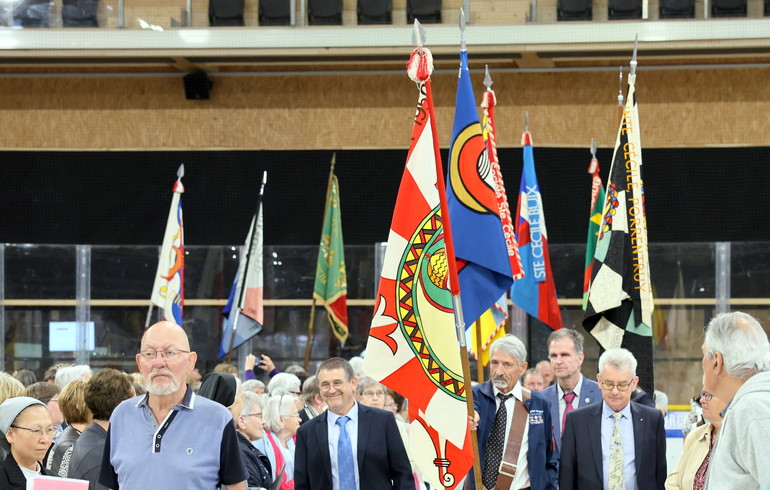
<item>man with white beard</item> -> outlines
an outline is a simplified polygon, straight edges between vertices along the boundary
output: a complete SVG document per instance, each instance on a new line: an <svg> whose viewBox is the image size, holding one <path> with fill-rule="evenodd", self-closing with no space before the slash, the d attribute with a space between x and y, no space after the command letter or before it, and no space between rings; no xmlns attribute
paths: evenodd
<svg viewBox="0 0 770 490"><path fill-rule="evenodd" d="M198 355L190 350L189 341L183 329L174 323L164 321L151 326L143 335L140 352L136 354L137 367L143 376L148 390L147 394L124 401L114 411L111 417L99 479L100 483L111 489L165 488L216 489L222 484L229 490L246 490L246 473L241 460L232 414L224 406L205 398L196 396L185 381L194 368Z"/></svg>

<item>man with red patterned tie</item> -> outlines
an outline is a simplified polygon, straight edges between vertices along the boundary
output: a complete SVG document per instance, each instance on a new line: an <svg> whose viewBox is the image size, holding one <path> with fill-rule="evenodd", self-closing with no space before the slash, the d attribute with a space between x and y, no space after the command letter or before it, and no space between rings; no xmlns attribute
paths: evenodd
<svg viewBox="0 0 770 490"><path fill-rule="evenodd" d="M541 392L550 403L551 415L554 425L554 436L557 446L561 452L561 441L567 413L579 407L587 406L602 401L602 396L598 384L582 375L581 368L584 358L583 346L584 337L574 329L564 328L552 332L548 339L549 357L556 378L556 382Z"/></svg>

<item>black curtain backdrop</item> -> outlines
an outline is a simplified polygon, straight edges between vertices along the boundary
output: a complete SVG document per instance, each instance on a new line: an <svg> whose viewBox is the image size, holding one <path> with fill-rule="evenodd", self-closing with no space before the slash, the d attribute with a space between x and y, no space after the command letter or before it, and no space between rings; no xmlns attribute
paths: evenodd
<svg viewBox="0 0 770 490"><path fill-rule="evenodd" d="M0 215L0 241L9 243L124 245L160 245L179 163L185 163L183 203L186 245L229 245L243 242L255 206L263 170L269 171L265 195L265 244L270 245L315 245L319 241L331 151L65 152L6 151L1 153L0 176L2 211ZM770 200L755 184L770 181L770 153L764 148L678 149L645 149L643 171L650 242L770 241ZM349 150L337 152L336 173L340 181L343 231L346 244L369 244L387 239L392 212L406 157L406 150ZM586 170L591 156L587 149L535 148L534 153L550 243L585 243L591 184ZM510 204L514 214L521 174L522 149L508 148L499 151ZM598 151L603 179L608 175L612 149Z"/></svg>

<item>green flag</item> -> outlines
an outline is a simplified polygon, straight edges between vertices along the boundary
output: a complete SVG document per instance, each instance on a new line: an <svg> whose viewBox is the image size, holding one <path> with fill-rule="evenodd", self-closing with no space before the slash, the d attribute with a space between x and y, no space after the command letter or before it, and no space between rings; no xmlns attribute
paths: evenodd
<svg viewBox="0 0 770 490"><path fill-rule="evenodd" d="M591 161L588 172L592 174L592 198L591 213L589 218L587 240L584 272L583 305L583 310L586 310L589 291L593 267L593 261L599 232L602 219L603 208L605 197L605 191L599 173L599 161L594 157Z"/></svg>
<svg viewBox="0 0 770 490"><path fill-rule="evenodd" d="M336 176L332 174L326 201L323 227L316 270L316 276L313 297L325 305L334 335L343 343L348 337L348 317L346 300L347 292L347 284L340 211L339 186Z"/></svg>

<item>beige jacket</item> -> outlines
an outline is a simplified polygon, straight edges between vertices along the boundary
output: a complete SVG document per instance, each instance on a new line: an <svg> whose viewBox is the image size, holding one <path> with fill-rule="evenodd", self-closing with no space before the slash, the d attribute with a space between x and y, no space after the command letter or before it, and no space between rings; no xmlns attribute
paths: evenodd
<svg viewBox="0 0 770 490"><path fill-rule="evenodd" d="M674 471L669 474L665 482L665 490L692 490L694 482L695 475L709 452L712 428L712 423L707 423L691 431L685 439L684 446L682 453Z"/></svg>

